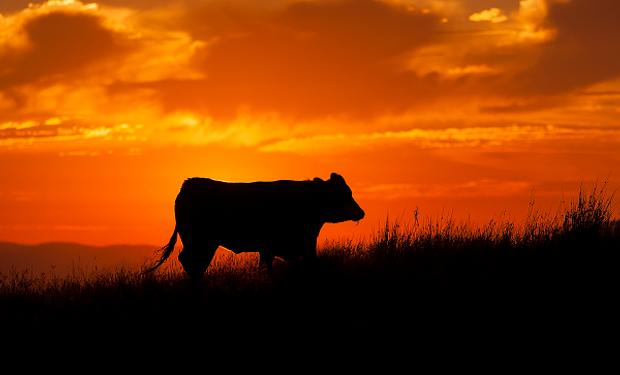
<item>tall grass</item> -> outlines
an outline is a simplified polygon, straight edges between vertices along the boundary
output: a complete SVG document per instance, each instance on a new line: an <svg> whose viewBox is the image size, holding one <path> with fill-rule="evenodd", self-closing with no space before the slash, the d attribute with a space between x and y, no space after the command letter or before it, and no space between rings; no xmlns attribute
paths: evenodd
<svg viewBox="0 0 620 375"><path fill-rule="evenodd" d="M0 277L0 326L3 330L18 327L16 331L107 332L111 330L129 332L199 332L220 339L243 336L258 340L265 335L298 336L300 331L308 337L335 337L356 340L363 337L394 337L402 334L445 333L448 327L512 327L529 328L542 321L553 326L588 311L588 318L600 323L611 319L612 303L618 291L618 252L620 248L620 226L611 209L612 194L606 194L606 183L589 191L582 188L578 197L567 204L563 202L554 213L537 209L532 201L527 219L519 225L503 215L480 227L470 221L454 221L450 214L422 218L416 209L413 223L387 219L382 227L367 238L358 240L347 239L327 242L321 247L317 264L311 267L301 262L276 262L272 275L258 268L257 254L240 256L220 251L209 268L201 289L189 282L174 261L154 273L143 275L140 266L95 271L87 275L79 269L62 279L20 270Z"/></svg>

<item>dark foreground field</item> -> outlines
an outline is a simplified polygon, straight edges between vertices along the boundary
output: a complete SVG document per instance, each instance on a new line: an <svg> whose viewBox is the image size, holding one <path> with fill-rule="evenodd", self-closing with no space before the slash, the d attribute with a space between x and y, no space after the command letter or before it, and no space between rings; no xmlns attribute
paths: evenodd
<svg viewBox="0 0 620 375"><path fill-rule="evenodd" d="M165 355L167 346L198 345L225 347L238 352L257 350L295 351L297 347L313 347L317 355L335 348L396 346L413 350L416 345L441 351L447 346L483 352L491 348L545 352L560 345L573 348L595 347L614 334L617 317L619 274L620 228L610 209L611 198L595 188L554 213L532 211L525 223L496 220L480 227L468 222L457 223L449 218L419 219L412 223L386 222L383 228L366 240L327 243L321 248L317 266L308 267L301 262L276 262L272 276L257 268L258 258L228 255L212 263L201 288L193 287L175 264L153 274L140 275L140 265L85 275L78 270L62 280L24 272L0 276L0 328L5 341L14 339L37 343L36 336L78 344L99 342L139 346L149 342Z"/></svg>

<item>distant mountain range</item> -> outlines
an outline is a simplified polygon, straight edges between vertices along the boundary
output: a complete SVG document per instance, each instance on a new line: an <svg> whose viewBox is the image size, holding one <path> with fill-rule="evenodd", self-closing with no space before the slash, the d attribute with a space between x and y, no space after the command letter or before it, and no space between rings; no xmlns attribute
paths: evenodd
<svg viewBox="0 0 620 375"><path fill-rule="evenodd" d="M88 275L92 270L109 268L113 269L120 266L132 268L142 265L147 258L152 259L157 246L145 245L118 245L102 247L90 246L73 243L54 242L37 245L27 245L5 242L0 242L0 273L9 274L12 269L19 272L26 270L31 271L37 276L44 272L49 275L67 276L75 267L81 270Z"/></svg>

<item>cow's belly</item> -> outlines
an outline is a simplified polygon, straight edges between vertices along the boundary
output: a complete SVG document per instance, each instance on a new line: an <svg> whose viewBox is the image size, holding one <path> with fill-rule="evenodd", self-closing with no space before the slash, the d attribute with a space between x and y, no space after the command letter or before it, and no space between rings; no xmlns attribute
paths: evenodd
<svg viewBox="0 0 620 375"><path fill-rule="evenodd" d="M315 251L316 243L316 239L308 238L297 238L293 241L289 240L285 241L280 241L276 238L268 239L253 239L230 238L226 240L219 241L221 246L237 254L245 252L259 252L265 254L270 254L286 260L296 260L306 252L311 251Z"/></svg>
<svg viewBox="0 0 620 375"><path fill-rule="evenodd" d="M286 261L293 261L299 259L303 255L302 252L295 249L280 250L274 252L273 249L261 250L257 248L250 250L237 250L229 248L230 247L223 246L224 248L233 252L236 254L240 254L246 252L257 252L265 254L269 253L277 257Z"/></svg>
<svg viewBox="0 0 620 375"><path fill-rule="evenodd" d="M201 202L191 205L187 202L178 201L175 209L178 229L183 241L187 239L201 245L219 245L237 254L245 252L258 252L268 255L273 255L286 260L293 260L310 251L316 251L316 239L322 226L322 222L314 222L304 217L300 214L294 215L290 212L281 210L270 210L266 208L248 210L244 211L240 208L232 206L226 210L219 208L214 210L211 202Z"/></svg>

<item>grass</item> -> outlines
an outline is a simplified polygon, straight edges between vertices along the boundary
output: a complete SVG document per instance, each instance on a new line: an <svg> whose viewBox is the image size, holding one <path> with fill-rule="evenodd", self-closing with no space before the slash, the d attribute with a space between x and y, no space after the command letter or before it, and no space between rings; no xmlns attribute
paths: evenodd
<svg viewBox="0 0 620 375"><path fill-rule="evenodd" d="M96 271L87 275L78 268L67 278L48 277L23 271L0 276L0 329L6 334L68 334L83 337L125 335L145 336L166 334L172 337L209 337L209 342L236 346L240 341L261 343L267 338L288 342L320 340L331 345L343 343L369 345L406 340L424 345L456 338L485 337L493 344L501 335L503 342L530 335L550 335L560 341L574 342L575 335L605 332L617 318L615 304L618 294L618 253L620 249L620 224L612 218L611 201L605 185L588 190L582 188L579 197L567 204L563 202L555 213L536 210L532 201L528 218L520 225L502 217L480 226L468 221L458 223L449 216L419 218L416 210L414 222L386 221L383 227L367 239L334 241L323 244L316 267L308 267L301 262L276 262L272 275L257 269L258 254L239 256L225 251L215 258L200 289L190 284L175 262L152 274L142 275L140 266Z"/></svg>

